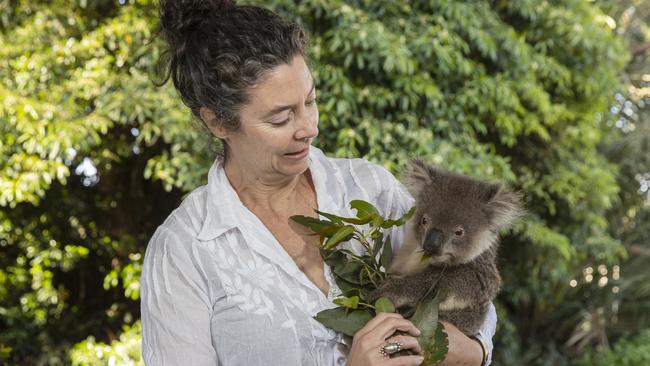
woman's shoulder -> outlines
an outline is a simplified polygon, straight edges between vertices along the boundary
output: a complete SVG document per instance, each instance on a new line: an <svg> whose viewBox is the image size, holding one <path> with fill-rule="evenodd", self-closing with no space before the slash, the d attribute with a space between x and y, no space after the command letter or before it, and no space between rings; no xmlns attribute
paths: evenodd
<svg viewBox="0 0 650 366"><path fill-rule="evenodd" d="M205 202L207 201L207 186L203 185L193 190L183 199L178 207L171 212L163 222L158 227L149 244L150 245L158 239L173 237L177 241L183 243L191 243L198 235L201 229L207 213Z"/></svg>

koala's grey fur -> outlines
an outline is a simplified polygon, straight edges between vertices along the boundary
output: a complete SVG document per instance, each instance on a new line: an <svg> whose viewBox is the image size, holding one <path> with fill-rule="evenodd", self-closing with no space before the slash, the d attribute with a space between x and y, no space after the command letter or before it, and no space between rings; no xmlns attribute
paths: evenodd
<svg viewBox="0 0 650 366"><path fill-rule="evenodd" d="M440 305L439 318L453 324L467 335L477 334L484 321L488 307L498 292L501 281L496 264L498 231L509 226L522 212L520 194L503 190L500 184L486 182L441 170L414 159L406 176L406 184L415 199L416 211L414 217L407 223L404 243L396 253L389 271L390 275L378 289L369 295L370 301L382 296L389 297L402 313L410 311L420 301L436 280L440 278L437 288L448 288L448 295ZM431 257L424 261L421 256L425 253Z"/></svg>

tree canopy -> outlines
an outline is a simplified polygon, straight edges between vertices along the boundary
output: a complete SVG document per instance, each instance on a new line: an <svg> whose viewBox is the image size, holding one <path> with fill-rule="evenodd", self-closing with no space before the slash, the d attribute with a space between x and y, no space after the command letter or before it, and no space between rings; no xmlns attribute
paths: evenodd
<svg viewBox="0 0 650 366"><path fill-rule="evenodd" d="M628 50L630 33L621 32L624 7L578 0L466 1L275 0L251 2L271 8L301 23L310 34L309 60L319 93L320 135L314 143L330 156L367 158L398 174L408 159L416 156L454 171L505 182L525 194L528 214L513 231L503 234L499 260L504 284L497 303L499 322L493 363L501 365L566 365L582 355L586 346L605 343L592 332L580 333L581 327L602 324L595 315L626 295L639 300L634 289L622 286L629 243L648 251L647 220L648 125L641 102L650 105L650 96L630 93L629 85L646 89L647 64ZM165 47L156 36L156 2L151 0L110 0L42 1L0 1L0 208L0 357L18 364L91 364L107 361L90 351L103 348L125 362L137 358L139 278L144 250L153 231L189 191L203 184L218 145L183 106L171 83L156 88L157 62ZM639 23L638 47L649 40L646 18ZM634 331L650 326L650 319L641 319ZM645 75L630 84L623 75ZM629 221L639 222L632 230Z"/></svg>

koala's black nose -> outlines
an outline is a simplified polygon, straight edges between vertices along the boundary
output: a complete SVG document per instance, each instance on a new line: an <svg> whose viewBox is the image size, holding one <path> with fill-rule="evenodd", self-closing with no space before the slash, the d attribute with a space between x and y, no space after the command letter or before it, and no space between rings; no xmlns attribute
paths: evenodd
<svg viewBox="0 0 650 366"><path fill-rule="evenodd" d="M438 255L442 254L442 246L444 238L443 236L443 232L440 230L434 228L427 231L425 239L423 245L424 252L430 255Z"/></svg>

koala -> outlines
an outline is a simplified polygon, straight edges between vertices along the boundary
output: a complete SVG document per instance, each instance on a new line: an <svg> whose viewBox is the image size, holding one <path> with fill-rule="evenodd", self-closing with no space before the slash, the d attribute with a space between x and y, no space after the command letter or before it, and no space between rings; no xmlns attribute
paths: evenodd
<svg viewBox="0 0 650 366"><path fill-rule="evenodd" d="M416 211L412 219L405 226L405 238L402 246L396 252L389 270L389 276L369 297L371 302L382 296L390 298L400 313L408 317L413 313L416 304L426 296L434 283L438 281L436 288L447 288L447 297L440 303L439 318L451 323L468 336L477 334L485 319L488 307L498 292L501 280L496 263L498 232L507 227L522 214L521 194L504 190L500 184L487 182L442 170L428 165L420 160L412 160L406 175L406 185L415 198Z"/></svg>

